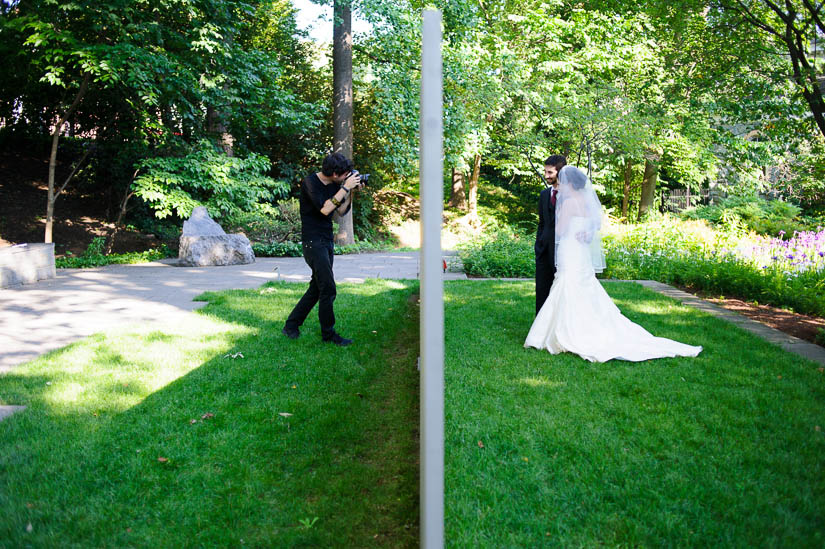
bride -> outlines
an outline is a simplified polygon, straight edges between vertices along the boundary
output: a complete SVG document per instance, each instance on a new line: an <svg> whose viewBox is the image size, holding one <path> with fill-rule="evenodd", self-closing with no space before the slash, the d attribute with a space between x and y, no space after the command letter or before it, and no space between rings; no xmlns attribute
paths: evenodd
<svg viewBox="0 0 825 549"><path fill-rule="evenodd" d="M697 356L702 348L654 336L622 315L595 277L595 272L601 272L605 265L599 234L602 214L600 204L592 185L584 172L573 166L565 166L559 173L559 187L556 204L555 257L557 272L548 297L535 319L523 346L547 350L553 354L568 351L594 362L604 362L615 358L630 361L641 361L660 357Z"/></svg>

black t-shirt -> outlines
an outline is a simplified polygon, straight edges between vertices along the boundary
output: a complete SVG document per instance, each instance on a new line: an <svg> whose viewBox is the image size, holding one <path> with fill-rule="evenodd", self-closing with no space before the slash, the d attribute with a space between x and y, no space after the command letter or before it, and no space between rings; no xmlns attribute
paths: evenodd
<svg viewBox="0 0 825 549"><path fill-rule="evenodd" d="M323 215L320 211L326 201L336 194L342 186L333 182L325 186L316 173L311 173L301 182L300 207L300 212L302 224L302 241L307 242L313 240L319 240L332 241L333 237L332 232L332 218L335 210L328 215Z"/></svg>

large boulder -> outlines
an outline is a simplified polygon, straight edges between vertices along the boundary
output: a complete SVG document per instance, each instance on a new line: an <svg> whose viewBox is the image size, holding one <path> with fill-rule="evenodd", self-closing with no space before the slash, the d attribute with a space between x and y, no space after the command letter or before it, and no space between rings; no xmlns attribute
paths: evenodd
<svg viewBox="0 0 825 549"><path fill-rule="evenodd" d="M246 236L242 234L226 234L219 224L212 220L205 207L196 207L189 219L184 222L182 235L180 239L179 256L179 264L185 266L221 266L253 263L255 259L250 243Z"/></svg>

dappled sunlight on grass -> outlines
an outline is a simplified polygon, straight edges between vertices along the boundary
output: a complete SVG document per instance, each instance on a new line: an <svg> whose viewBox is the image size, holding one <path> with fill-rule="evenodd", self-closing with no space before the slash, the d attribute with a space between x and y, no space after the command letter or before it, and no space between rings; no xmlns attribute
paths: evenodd
<svg viewBox="0 0 825 549"><path fill-rule="evenodd" d="M0 387L13 384L15 378L24 383L27 377L48 378L40 391L41 402L55 414L62 415L75 413L80 410L119 412L125 410L216 356L231 349L235 338L251 332L251 328L219 321L204 315L193 315L188 322L141 328L132 326L96 335L46 355L23 367L19 367L2 380Z"/></svg>
<svg viewBox="0 0 825 549"><path fill-rule="evenodd" d="M519 379L518 382L525 385L536 388L540 387L549 388L557 388L565 386L567 382L556 381L552 381L545 378L528 377Z"/></svg>

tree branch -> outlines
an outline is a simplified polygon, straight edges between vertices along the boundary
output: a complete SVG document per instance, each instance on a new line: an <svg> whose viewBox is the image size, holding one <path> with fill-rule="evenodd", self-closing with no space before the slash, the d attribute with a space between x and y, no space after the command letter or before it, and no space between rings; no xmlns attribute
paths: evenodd
<svg viewBox="0 0 825 549"><path fill-rule="evenodd" d="M54 197L55 202L57 199L67 186L86 159L92 151L96 150L97 146L96 144L92 144L87 148L82 156L79 160L75 165L71 172L59 189L55 192Z"/></svg>
<svg viewBox="0 0 825 549"><path fill-rule="evenodd" d="M816 26L820 31L825 33L825 25L819 15L819 13L825 3L820 3L818 7L816 7L808 0L802 0L804 4L811 16Z"/></svg>
<svg viewBox="0 0 825 549"><path fill-rule="evenodd" d="M738 8L731 6L731 8L741 14L748 21L753 25L762 30L777 37L781 40L784 40L782 35L778 30L773 27L768 25L758 18L751 12L749 7L740 0L733 0L740 7Z"/></svg>

